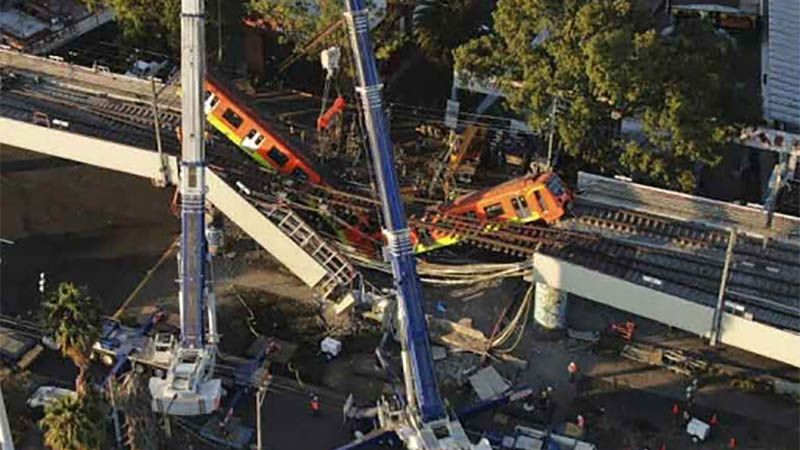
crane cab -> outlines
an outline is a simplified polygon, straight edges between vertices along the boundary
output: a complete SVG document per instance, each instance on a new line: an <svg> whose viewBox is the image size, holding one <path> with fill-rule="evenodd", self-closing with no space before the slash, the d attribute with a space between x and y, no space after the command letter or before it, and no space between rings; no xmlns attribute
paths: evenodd
<svg viewBox="0 0 800 450"><path fill-rule="evenodd" d="M211 413L219 408L222 392L221 379L209 379L209 375L213 368L213 358L208 349L204 348L199 349L178 347L172 358L170 367L165 378L150 378L149 383L149 388L152 395L152 411L160 413L183 416L199 415Z"/></svg>

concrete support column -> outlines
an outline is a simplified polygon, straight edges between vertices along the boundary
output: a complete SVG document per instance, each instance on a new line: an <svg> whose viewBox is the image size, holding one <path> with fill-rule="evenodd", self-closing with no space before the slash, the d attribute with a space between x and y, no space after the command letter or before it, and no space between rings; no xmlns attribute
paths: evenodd
<svg viewBox="0 0 800 450"><path fill-rule="evenodd" d="M562 291L551 287L543 283L535 282L534 303L534 319L537 324L543 328L549 330L556 330L565 328L566 324L567 292Z"/></svg>

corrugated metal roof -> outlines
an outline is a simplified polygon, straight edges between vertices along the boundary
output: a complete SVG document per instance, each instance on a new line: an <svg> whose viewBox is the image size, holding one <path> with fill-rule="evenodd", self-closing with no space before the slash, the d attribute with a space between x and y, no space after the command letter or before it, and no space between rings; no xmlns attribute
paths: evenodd
<svg viewBox="0 0 800 450"><path fill-rule="evenodd" d="M800 127L800 0L769 0L768 15L768 42L767 83L765 87L766 103L765 117L769 120L777 120L791 125L795 127Z"/></svg>

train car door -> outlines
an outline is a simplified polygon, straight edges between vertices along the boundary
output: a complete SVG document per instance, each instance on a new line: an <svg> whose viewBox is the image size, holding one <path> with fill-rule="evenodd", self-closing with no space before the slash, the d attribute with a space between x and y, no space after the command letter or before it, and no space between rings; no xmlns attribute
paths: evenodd
<svg viewBox="0 0 800 450"><path fill-rule="evenodd" d="M219 104L220 100L215 93L206 90L207 97L204 103L204 113L207 115Z"/></svg>
<svg viewBox="0 0 800 450"><path fill-rule="evenodd" d="M539 208L541 212L541 219L546 220L549 215L551 209L551 205L547 201L546 197L543 194L541 188L533 190L534 197Z"/></svg>
<svg viewBox="0 0 800 450"><path fill-rule="evenodd" d="M531 211L526 200L524 196L520 195L521 196L513 197L511 199L511 204L515 212L516 218L520 221L524 222L528 220L531 215Z"/></svg>

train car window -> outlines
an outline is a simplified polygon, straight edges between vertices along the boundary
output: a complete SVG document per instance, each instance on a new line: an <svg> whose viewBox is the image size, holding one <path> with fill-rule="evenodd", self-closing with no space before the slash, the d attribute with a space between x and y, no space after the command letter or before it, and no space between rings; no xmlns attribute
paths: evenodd
<svg viewBox="0 0 800 450"><path fill-rule="evenodd" d="M547 213L549 209L548 205L545 199L539 190L536 190L532 193L534 193L537 203L541 206L540 207L543 213Z"/></svg>
<svg viewBox="0 0 800 450"><path fill-rule="evenodd" d="M531 213L527 202L523 196L519 196L511 199L511 203L517 214L518 218L525 218L530 217Z"/></svg>
<svg viewBox="0 0 800 450"><path fill-rule="evenodd" d="M223 113L223 118L231 125L232 125L234 129L238 129L241 125L243 123L243 119L235 112L229 108Z"/></svg>
<svg viewBox="0 0 800 450"><path fill-rule="evenodd" d="M464 217L471 219L477 219L477 213L476 215L475 211L467 211L464 215Z"/></svg>
<svg viewBox="0 0 800 450"><path fill-rule="evenodd" d="M282 167L288 162L289 158L276 147L274 146L268 151L268 157L273 161L280 167Z"/></svg>
<svg viewBox="0 0 800 450"><path fill-rule="evenodd" d="M307 173L302 169L298 167L292 171L291 176L299 180L304 181L308 181L309 177Z"/></svg>
<svg viewBox="0 0 800 450"><path fill-rule="evenodd" d="M204 103L204 112L207 114L219 104L220 100L214 93L207 91L207 95L206 99Z"/></svg>
<svg viewBox="0 0 800 450"><path fill-rule="evenodd" d="M251 129L249 133L247 134L246 139L254 141L251 143L256 147L260 146L264 139L264 136L259 133L256 129Z"/></svg>
<svg viewBox="0 0 800 450"><path fill-rule="evenodd" d="M484 208L484 212L489 219L495 218L504 214L504 210L501 203L495 203Z"/></svg>
<svg viewBox="0 0 800 450"><path fill-rule="evenodd" d="M553 174L547 182L547 186L550 191L554 196L559 197L563 195L565 191L560 179L557 175Z"/></svg>

